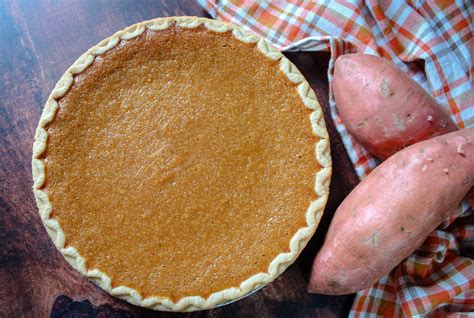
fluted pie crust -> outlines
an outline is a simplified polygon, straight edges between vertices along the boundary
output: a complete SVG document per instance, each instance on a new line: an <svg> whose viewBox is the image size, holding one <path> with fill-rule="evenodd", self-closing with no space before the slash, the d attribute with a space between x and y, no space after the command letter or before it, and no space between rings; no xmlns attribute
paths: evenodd
<svg viewBox="0 0 474 318"><path fill-rule="evenodd" d="M315 231L319 222L328 198L331 169L331 160L328 136L321 108L314 93L304 78L294 65L270 44L265 40L232 25L218 21L203 18L191 17L173 17L169 18L160 18L136 24L116 33L90 49L77 60L66 72L58 82L47 100L36 131L33 149L32 170L34 183L33 188L37 204L44 226L58 249L73 267L112 295L118 297L136 305L157 310L172 311L192 311L212 308L223 303L240 298L275 279L279 275L295 260ZM266 76L274 73L275 79L270 78L262 86L262 91L267 90L268 97L257 96L260 101L271 100L278 106L282 106L282 120L288 120L288 123L297 123L299 117L307 118L308 136L295 141L296 146L289 141L288 146L289 150L278 145L268 148L268 141L261 141L263 134L253 134L250 129L248 145L240 149L228 148L237 156L243 154L240 164L235 164L234 158L229 159L234 165L228 170L239 169L249 167L261 167L262 171L257 171L255 182L259 182L260 178L264 179L267 188L261 198L261 202L255 199L257 203L247 198L239 196L239 191L255 191L250 188L254 182L244 180L249 175L242 175L242 183L235 184L236 190L229 189L229 181L223 180L222 187L230 194L235 194L237 199L233 198L227 199L224 195L217 192L213 194L220 203L211 202L208 207L204 201L204 207L222 209L214 220L206 218L208 211L201 211L196 207L192 211L191 217L180 210L183 218L183 224L188 224L194 228L198 226L203 228L203 232L211 233L209 238L216 239L212 234L216 231L222 235L221 227L210 227L210 223L220 222L219 215L225 215L226 209L232 209L232 204L240 205L243 214L240 216L245 223L243 227L248 229L252 222L252 209L258 210L259 206L255 206L251 204L260 204L264 207L274 207L275 211L256 211L254 228L248 232L250 238L258 232L276 235L276 239L272 237L278 250L275 257L269 247L269 254L265 256L261 250L262 246L266 248L270 241L262 238L261 243L250 244L244 230L238 234L243 243L252 245L252 250L261 254L255 256L255 268L247 260L243 261L238 256L249 257L245 252L228 255L224 255L229 246L225 246L225 241L221 243L212 242L212 246L218 249L217 253L221 253L224 260L215 260L216 264L222 264L223 273L201 273L210 281L213 276L216 282L211 282L203 285L198 282L189 282L190 290L195 290L197 294L190 294L184 290L188 284L176 281L177 291L169 290L164 287L156 286L162 277L171 277L172 270L156 270L157 260L166 258L168 255L160 255L160 246L141 246L143 252L138 254L125 247L137 248L134 234L143 235L150 232L149 224L159 227L166 222L156 223L153 219L145 222L147 215L162 215L160 211L148 211L142 215L135 210L136 216L126 215L127 221L122 226L136 222L143 225L143 234L140 228L116 230L116 228L110 229L99 214L111 219L122 212L114 202L110 202L110 207L115 211L94 211L91 207L100 206L101 198L97 196L97 202L84 202L89 196L88 189L96 189L94 183L99 182L101 173L107 173L108 166L101 162L94 150L90 150L90 157L93 161L103 165L96 171L83 170L91 165L84 163L84 150L77 150L78 146L66 147L64 143L73 140L77 143L87 143L90 138L92 143L98 143L95 133L101 133L100 129L93 133L88 132L92 129L89 123L80 122L81 116L89 117L79 110L75 112L74 105L80 104L80 97L84 96L84 100L90 100L89 96L75 92L95 81L99 82L108 75L100 73L100 64L115 63L123 56L133 58L140 55L140 50L134 50L134 46L142 45L149 39L156 45L166 47L174 39L169 36L182 37L186 39L194 34L202 39L208 35L210 45L217 45L228 46L239 52L228 51L233 58L241 56L242 51L249 50L249 58L242 60L246 66L255 65L255 70ZM181 170L190 172L192 166L205 172L208 179L213 180L211 167L221 168L229 163L225 160L221 164L222 158L227 158L225 152L226 148L217 144L212 146L212 139L209 146L216 147L215 152L222 157L209 160L210 168L198 162L199 155L187 154L178 158L174 151L181 148L176 148L168 143L158 146L157 154L142 154L139 147L129 146L145 159L153 155L153 161L159 167L164 167L160 172L163 177L157 181L153 177L149 184L159 193L162 189L167 189L172 186L180 187L181 177L190 182L185 176L179 174ZM268 188L269 180L280 177L291 182L291 172L298 176L305 173L304 167L314 169L309 177L314 180L310 188L311 193L303 189L295 189L296 185L303 184L302 178L294 180L294 184L288 184L288 191L281 191L287 205L276 203L268 202L267 198L273 195ZM307 144L301 150L312 149L310 154L306 158L304 153L299 155L295 162L291 161L287 157L275 158L275 164L280 170L272 170L274 166L267 164L274 158L268 158L269 154L274 155L279 148L283 155L306 140ZM298 206L302 201L302 193L307 194L308 208L304 211L280 211L276 207ZM268 131L268 134L281 134L282 138L286 136L302 136L305 128L298 128L288 127L288 134L284 130L276 131ZM255 100L255 96L250 97L242 96L246 92L241 92L237 90L240 95L231 97L242 105L242 111L245 111L245 106ZM149 259L152 265L143 264L143 268L137 268L137 260L133 257L143 257L143 253L149 253L151 249L156 249L158 256L149 254L144 260ZM121 246L124 250L123 254L133 256L124 256L112 248L108 251L105 246L109 246L115 240L125 240ZM182 194L178 194L167 197L163 194L162 200L169 199L176 199L176 209L183 209L187 207L181 200ZM270 96L271 83L277 86L274 90L280 92L278 96L287 98L287 104ZM241 133L249 131L246 123L238 123L240 115L228 116L239 125L246 125L237 132ZM150 206L164 208L160 201L160 195L155 198L148 198ZM185 251L180 247L179 253L199 260L200 256L193 251ZM200 273L187 273L183 269L182 273L175 272L177 277L199 277ZM278 126L278 116L274 114L268 114L268 122ZM156 146L151 133L147 132L147 143L144 147ZM292 233L282 233L296 224L301 219L302 225ZM156 67L161 68L165 67L163 63L169 63L171 69L178 67L174 61L169 59ZM237 172L223 170L222 175L227 178L235 177ZM293 109L298 103L307 107L304 114ZM102 120L96 118L99 125L110 127L110 120L106 119ZM135 88L135 82L130 84L135 91L144 96L150 92ZM210 184L210 190L195 190L202 196L215 190ZM137 270L136 275L127 275L127 263L132 268ZM285 186L281 180L275 180L275 191ZM200 187L206 187L205 176L202 180L195 180ZM196 234L196 240L205 242L205 234ZM220 92L215 92L215 96L227 101L227 97ZM255 60L256 49L259 53L262 67ZM126 138L138 133L130 127L130 134L124 133ZM108 236L121 234L121 230L126 237L113 237L108 242ZM174 78L174 85L180 85L187 82ZM155 177L156 173L153 167L144 176L150 175ZM287 164L289 170L288 174L280 168L282 164ZM228 81L234 83L239 81L239 74ZM261 132L263 128L261 121L254 130ZM148 233L152 245L158 239ZM207 47L201 43L200 49L210 54ZM203 114L205 119L211 121L215 119L208 114ZM258 154L262 154L262 162L256 163L251 160L260 158ZM120 50L125 51L130 44L129 55L123 55ZM221 80L223 89L227 85L225 75ZM195 145L201 141L193 139L189 141L190 145ZM231 223L228 233L236 229L235 223ZM168 105L162 105L164 111L168 111L173 108ZM150 277L151 282L140 281L141 277ZM216 105L216 109L222 112L226 106ZM121 114L111 106L110 114ZM145 76L154 70L150 69L139 74ZM117 180L117 186L122 185L126 178ZM225 113L223 121L216 121L217 125L225 125ZM64 115L70 108L74 111L73 115ZM247 118L265 118L260 115L251 115ZM183 264L193 265L192 261L182 260ZM78 156L73 158L67 156L69 151ZM151 109L154 117L159 116L155 109ZM265 175L269 171L276 171L275 175ZM169 225L172 231L180 225ZM239 142L229 144L239 146L242 141L238 138ZM231 285L226 287L226 274ZM250 212L246 210L245 202L248 202ZM160 232L165 233L168 228L162 227ZM239 239L234 240L227 238L229 242L239 242ZM114 118L119 126L120 116ZM176 120L174 124L187 125ZM128 178L140 176L137 172ZM229 221L228 214L222 226ZM166 242L179 240L178 236ZM143 190L145 194L147 189L144 181ZM99 236L103 230L103 243ZM221 61L222 56L216 56L215 59ZM289 241L282 241L286 234ZM273 257L268 263L265 257ZM114 137L110 137L111 139L109 144L113 144ZM249 103L245 103L245 98L250 98ZM188 100L182 100L183 103L192 103ZM211 75L202 73L203 78ZM102 100L97 99L99 108ZM73 119L79 123L70 124ZM124 150L123 146L118 146L120 151ZM207 149L197 148L206 153ZM105 114L98 109L97 114ZM165 156L163 160L155 156ZM173 157L170 165L168 157ZM128 211L127 201L124 210ZM71 210L80 207L81 211ZM87 82L86 77L94 79ZM124 117L130 116L128 110ZM300 161L308 159L311 163ZM187 42L178 42L185 46ZM206 57L206 63L212 60ZM189 74L194 74L193 70L189 70ZM207 257L214 255L210 251ZM90 264L96 264L101 270ZM244 271L244 267L253 273ZM195 67L191 62L188 67ZM121 90L114 90L115 95ZM97 223L87 224L92 220ZM136 76L132 71L130 77ZM281 247L277 244L282 244L287 247ZM152 58L156 58L157 50ZM257 266L266 265L262 269ZM210 291L202 291L208 287ZM216 52L222 52L220 47ZM241 71L249 73L248 69ZM181 144L186 145L186 139ZM127 193L122 195L127 199ZM219 251L219 245L224 247ZM230 92L235 88L229 87ZM156 100L160 103L159 95ZM235 128L230 124L229 129ZM104 196L109 195L110 189ZM123 80L123 76L116 80ZM72 134L79 134L80 138ZM84 229L88 225L91 229ZM98 247L91 247L95 243ZM238 275L245 275L242 279ZM232 280L239 279L238 283ZM192 139L193 135L186 137ZM127 200L133 201L134 197ZM162 73L155 76L163 76ZM110 87L116 84L110 83ZM94 212L97 216L94 220ZM181 89L171 87L170 89ZM170 94L169 98L174 99ZM184 190L185 195L189 194ZM274 228L277 233L273 233ZM79 133L81 129L85 130ZM275 72L271 73L274 68Z"/></svg>

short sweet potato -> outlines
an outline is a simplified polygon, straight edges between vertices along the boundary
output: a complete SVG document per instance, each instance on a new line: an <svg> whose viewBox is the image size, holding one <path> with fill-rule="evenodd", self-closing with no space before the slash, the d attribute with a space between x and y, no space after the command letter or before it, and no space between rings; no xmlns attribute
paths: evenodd
<svg viewBox="0 0 474 318"><path fill-rule="evenodd" d="M350 134L366 148L369 152L383 160L409 145L424 140L456 130L456 126L432 97L405 73L387 60L379 57L363 54L347 54L339 57L336 61L332 86L338 112Z"/></svg>
<svg viewBox="0 0 474 318"><path fill-rule="evenodd" d="M352 293L370 286L387 274L398 264L420 246L426 238L457 206L474 184L474 128L453 132L411 145L392 156L380 165L349 194L336 211L323 245L314 261L308 290L315 293L339 295Z"/></svg>

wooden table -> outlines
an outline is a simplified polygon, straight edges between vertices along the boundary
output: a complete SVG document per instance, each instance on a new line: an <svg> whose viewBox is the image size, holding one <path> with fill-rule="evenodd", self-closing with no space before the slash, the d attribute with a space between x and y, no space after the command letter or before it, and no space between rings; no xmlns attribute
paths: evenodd
<svg viewBox="0 0 474 318"><path fill-rule="evenodd" d="M83 277L68 265L53 245L41 223L31 190L32 182L30 163L33 135L43 106L51 89L69 65L81 54L104 38L116 31L134 23L159 16L186 15L208 16L194 1L145 1L131 0L109 1L86 0L80 1L38 1L2 0L0 4L0 317L45 317L51 315L57 317L67 312L71 318L80 313L98 314L114 314L118 317L137 316L152 316L169 317L182 315L155 312L132 306L110 296ZM326 71L329 57L327 53L292 53L287 55L300 69L310 82L325 110L325 116L330 134L332 156L334 165L330 199L316 237L309 244L295 264L273 283L244 299L229 305L209 311L187 314L191 317L333 317L346 316L354 296L333 297L307 294L306 287L311 261L319 248L335 209L341 201L358 182L341 142L328 115L328 87Z"/></svg>

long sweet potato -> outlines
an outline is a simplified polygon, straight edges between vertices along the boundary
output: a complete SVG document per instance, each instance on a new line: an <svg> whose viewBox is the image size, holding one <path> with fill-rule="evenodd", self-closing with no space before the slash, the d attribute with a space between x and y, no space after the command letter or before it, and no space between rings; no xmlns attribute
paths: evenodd
<svg viewBox="0 0 474 318"><path fill-rule="evenodd" d="M332 221L323 246L315 258L308 290L315 293L332 294L348 294L369 287L386 274L421 245L426 238L456 207L474 183L474 128L457 131L412 145L395 154L380 165L350 193L338 208Z"/></svg>
<svg viewBox="0 0 474 318"><path fill-rule="evenodd" d="M449 117L429 94L406 74L387 60L376 56L361 54L347 54L339 57L336 61L332 86L338 112L350 134L364 146L369 152L383 160L387 158L408 145L456 130L456 126Z"/></svg>

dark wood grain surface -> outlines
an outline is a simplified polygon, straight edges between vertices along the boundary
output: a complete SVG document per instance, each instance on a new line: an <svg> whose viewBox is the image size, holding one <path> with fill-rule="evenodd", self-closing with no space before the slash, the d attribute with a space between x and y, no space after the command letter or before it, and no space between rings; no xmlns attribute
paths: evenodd
<svg viewBox="0 0 474 318"><path fill-rule="evenodd" d="M310 82L324 108L330 134L334 171L332 179L330 200L317 233L294 265L270 285L240 301L213 310L187 314L175 314L154 312L133 306L110 296L83 277L68 265L53 245L41 223L31 190L32 183L30 163L33 136L42 108L51 89L69 65L81 54L89 48L116 31L136 22L161 16L182 15L206 16L205 12L193 1L146 1L130 0L108 1L87 0L79 1L62 1L44 0L38 1L0 0L0 317L75 317L177 316L200 317L342 317L347 315L353 296L334 297L307 294L306 287L312 259L322 243L323 238L336 207L358 181L335 129L328 115L328 99L327 68L329 56L325 53L292 53L287 55L300 69Z"/></svg>

